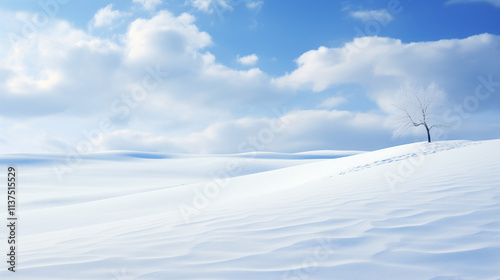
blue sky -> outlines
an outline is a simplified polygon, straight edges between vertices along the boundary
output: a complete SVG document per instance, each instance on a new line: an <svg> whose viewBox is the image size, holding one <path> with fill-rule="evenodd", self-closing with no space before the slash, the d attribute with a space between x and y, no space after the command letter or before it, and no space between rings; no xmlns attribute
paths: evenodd
<svg viewBox="0 0 500 280"><path fill-rule="evenodd" d="M167 0L93 1L46 0L41 2L25 1L0 1L1 36L8 39L0 43L0 132L0 152L81 152L126 149L168 152L217 153L241 152L242 143L255 142L252 149L285 152L325 149L371 150L425 139L424 131L410 130L402 139L391 136L394 128L390 122L391 104L402 84L409 82L424 87L433 82L448 93L448 102L442 111L447 127L434 136L438 139L465 139L476 140L500 138L500 66L500 0L412 1L408 0L368 1ZM151 87L136 95L144 80L151 78L151 71L157 73ZM489 96L475 94L478 87Z"/></svg>

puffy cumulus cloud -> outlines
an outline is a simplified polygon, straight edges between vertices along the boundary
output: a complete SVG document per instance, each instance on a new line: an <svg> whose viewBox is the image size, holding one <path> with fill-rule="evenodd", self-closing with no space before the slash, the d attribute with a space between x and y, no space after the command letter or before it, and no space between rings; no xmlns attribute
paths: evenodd
<svg viewBox="0 0 500 280"><path fill-rule="evenodd" d="M500 0L449 0L445 3L448 4L466 3L481 3L479 2L487 3L491 4L495 6L500 7Z"/></svg>
<svg viewBox="0 0 500 280"><path fill-rule="evenodd" d="M339 48L328 48L324 47L306 52L297 59L297 69L286 75L275 79L274 83L284 88L299 90L311 90L318 92L340 85L349 84L358 84L364 87L369 97L378 103L381 108L388 110L390 106L392 98L403 82L411 82L422 85L427 85L434 82L443 88L448 94L452 103L461 103L469 96L474 95L477 86L489 79L485 86L500 79L500 68L496 67L500 64L500 36L488 34L483 34L461 39L454 39L426 42L404 43L397 39L374 37L357 38ZM500 96L491 96L488 102L482 104L481 109L492 109L500 103Z"/></svg>
<svg viewBox="0 0 500 280"><path fill-rule="evenodd" d="M25 34L21 32L15 33L19 39L10 43L6 40L1 43L3 51L0 60L0 82L1 92L0 115L9 116L32 116L50 114L66 111L80 112L99 110L99 103L110 96L105 94L113 89L113 74L120 62L121 47L114 42L89 35L85 32L74 28L67 22L54 19L36 32ZM14 20L25 23L25 18L31 15L17 14Z"/></svg>
<svg viewBox="0 0 500 280"><path fill-rule="evenodd" d="M248 117L227 121L215 122L199 132L195 132L179 137L159 137L149 133L126 130L115 132L106 136L102 149L122 149L126 147L132 147L138 150L199 153L235 153L257 151L299 152L313 148L318 149L366 149L382 147L390 132L384 126L384 117L374 113L356 113L345 111L311 110L299 110L286 113L280 112L270 118L256 118ZM367 138L371 139L371 143L366 142Z"/></svg>
<svg viewBox="0 0 500 280"><path fill-rule="evenodd" d="M136 3L141 5L143 9L152 11L155 10L158 5L162 4L162 0L133 0L133 3Z"/></svg>
<svg viewBox="0 0 500 280"><path fill-rule="evenodd" d="M364 22L367 22L371 20L375 20L379 22L383 22L386 23L391 21L395 18L390 14L388 10L384 9L380 9L382 10L364 10L354 11L350 13L351 17L361 20Z"/></svg>
<svg viewBox="0 0 500 280"><path fill-rule="evenodd" d="M148 64L157 63L173 65L181 64L179 60L191 59L196 55L199 50L204 48L212 43L210 35L205 32L200 31L194 23L195 19L191 14L184 13L176 17L171 13L167 11L161 11L150 19L137 19L130 24L125 40L127 51L125 62L135 64Z"/></svg>
<svg viewBox="0 0 500 280"><path fill-rule="evenodd" d="M258 150L283 151L301 151L311 149L372 149L385 146L392 133L385 126L383 111L355 112L332 110L306 110L309 105L297 104L304 100L298 98L291 104L296 110L273 117L270 108L280 108L294 94L303 90L320 92L334 87L350 84L363 88L369 97L384 110L403 80L425 85L434 80L461 104L476 88L478 75L497 81L499 76L499 36L486 34L460 39L413 43L404 43L396 39L372 37L358 38L339 48L321 48L307 52L297 59L297 69L281 77L273 78L258 68L239 70L221 64L209 50L212 40L209 34L199 29L191 14L174 15L167 11L160 11L148 17L132 20L125 31L112 39L98 37L76 28L66 21L53 19L44 27L11 44L6 40L0 42L0 130L3 134L0 140L0 147L15 147L25 151L35 147L65 150L67 145L75 147L88 131L98 128L103 119L112 122L113 130L103 132L103 140L96 144L96 150L109 149L130 149L187 152L239 152L243 142ZM16 28L33 15L10 13L6 19ZM318 99L325 100L318 107L330 109L346 101L340 98ZM160 83L142 93L136 90L149 77ZM485 104L491 108L498 108L498 96L492 96ZM5 30L0 30L0 37L9 38ZM287 120L287 126L277 126ZM142 95L134 100L134 93Z"/></svg>
<svg viewBox="0 0 500 280"><path fill-rule="evenodd" d="M122 18L127 17L131 15L130 13L122 12L117 10L113 10L113 4L110 4L105 7L97 11L97 12L94 16L92 23L92 26L98 28L103 27L110 26L116 21Z"/></svg>
<svg viewBox="0 0 500 280"><path fill-rule="evenodd" d="M163 116L165 110L175 110L171 104L188 112L190 107L202 112L212 110L199 108L212 106L218 110L231 111L234 106L242 105L251 100L255 101L275 90L269 83L270 78L257 68L246 71L235 70L217 63L215 56L203 50L212 43L211 37L205 32L199 30L194 23L194 17L188 14L174 15L167 11L162 11L148 19L137 19L132 22L120 41L113 41L93 36L61 20L54 20L47 26L18 43L11 45L4 40L0 47L4 51L1 57L0 82L2 101L0 105L0 115L11 116L31 116L52 114L64 112L82 114L109 110L110 104L128 94L137 86L150 71L169 74L162 85L149 93L149 98L141 105L152 109L148 112L158 112L158 117ZM30 15L15 15L11 18L21 22ZM18 108L12 104L22 104L26 105ZM179 115L187 115L180 111Z"/></svg>
<svg viewBox="0 0 500 280"><path fill-rule="evenodd" d="M199 30L192 15L186 14L175 16L167 11L161 11L149 18L133 19L122 36L117 36L115 41L94 36L73 26L66 21L54 19L51 23L20 42L12 45L5 41L0 44L1 54L0 81L1 92L0 117L21 120L27 124L34 117L39 120L37 127L56 127L64 133L46 143L68 143L75 146L82 136L82 129L95 129L102 118L109 118L117 131L143 131L161 138L165 135L185 135L205 128L224 119L239 117L242 110L259 110L261 104L272 106L287 97L281 90L271 84L271 78L259 69L236 70L217 62L214 55L204 49L213 43L208 33ZM153 75L153 82L156 76L161 76L159 85L145 91L139 101L134 99L134 95L146 77ZM72 125L63 120L78 118L74 125L79 128L74 130ZM38 143L43 135L41 131L31 139ZM11 14L12 21L19 21L21 25L27 14L20 19ZM115 133L127 141L124 133ZM17 141L18 145L30 146L23 142ZM13 131L0 126L1 131Z"/></svg>
<svg viewBox="0 0 500 280"><path fill-rule="evenodd" d="M234 111L243 106L252 106L260 102L271 102L277 98L284 98L280 94L280 90L270 83L271 78L259 69L255 68L243 71L230 68L217 62L215 56L204 49L212 43L211 37L205 32L200 31L194 23L194 16L187 14L182 14L177 17L166 11L162 11L150 19L139 19L131 23L125 38L126 46L123 68L127 70L123 80L137 80L137 76L144 72L144 69L151 65L156 65L168 74L161 86L150 95L143 105L148 108L149 115L156 111L159 117L165 112L188 106L199 110L198 106L209 107L220 112ZM209 119L198 116L203 122ZM185 115L185 111L178 114ZM269 99L264 101L264 96ZM184 106L179 104L189 104Z"/></svg>
<svg viewBox="0 0 500 280"><path fill-rule="evenodd" d="M130 117L130 122L120 128L144 129L144 119L148 119L148 131L153 131L161 134L168 131L170 136L173 131L186 133L195 129L201 129L215 122L236 117L246 110L260 110L261 105L274 106L287 97L269 85L270 78L258 69L252 69L248 71L238 71L215 63L206 65L197 71L192 71L191 74L169 76L156 91L149 93L148 97L141 104Z"/></svg>
<svg viewBox="0 0 500 280"><path fill-rule="evenodd" d="M251 54L251 55L240 57L238 56L237 60L240 64L244 65L248 65L252 66L256 64L258 64L257 63L259 59L257 55L255 54Z"/></svg>

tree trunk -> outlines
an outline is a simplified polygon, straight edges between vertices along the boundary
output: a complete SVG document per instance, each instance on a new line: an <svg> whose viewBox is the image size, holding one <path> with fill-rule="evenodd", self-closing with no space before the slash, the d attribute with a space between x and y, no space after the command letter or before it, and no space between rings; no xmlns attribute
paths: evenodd
<svg viewBox="0 0 500 280"><path fill-rule="evenodd" d="M427 125L426 123L425 125L426 131L427 133L428 143L431 143L431 139L430 130L428 126Z"/></svg>

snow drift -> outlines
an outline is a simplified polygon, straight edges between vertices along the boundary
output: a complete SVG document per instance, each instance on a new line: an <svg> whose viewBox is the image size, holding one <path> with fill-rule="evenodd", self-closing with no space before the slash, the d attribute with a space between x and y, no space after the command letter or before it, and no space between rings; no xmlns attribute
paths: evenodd
<svg viewBox="0 0 500 280"><path fill-rule="evenodd" d="M58 181L52 167L65 161L63 155L3 155L0 160L5 167L14 161L19 171L19 267L16 273L0 270L0 279L328 279L465 279L500 280L500 140L479 142L457 141L412 144L366 153L335 153L327 151L297 154L265 154L189 156L145 153L117 152L90 155ZM6 243L6 239L0 239L2 254ZM0 237L8 236L3 226Z"/></svg>

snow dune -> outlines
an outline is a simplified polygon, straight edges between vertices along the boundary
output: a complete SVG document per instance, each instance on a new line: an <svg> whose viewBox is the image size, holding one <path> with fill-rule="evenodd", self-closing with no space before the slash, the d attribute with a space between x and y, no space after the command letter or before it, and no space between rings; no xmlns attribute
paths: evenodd
<svg viewBox="0 0 500 280"><path fill-rule="evenodd" d="M456 141L411 144L367 153L322 151L296 154L263 153L236 155L182 155L129 152L114 152L89 155L59 182L51 166L63 162L64 155L5 155L0 157L3 166L14 161L19 171L19 266L16 274L0 269L0 279L345 279L426 279L433 280L500 279L500 140L478 142ZM0 237L7 236L6 229L2 227ZM5 199L1 199L0 209L5 209ZM7 241L0 238L2 251Z"/></svg>

